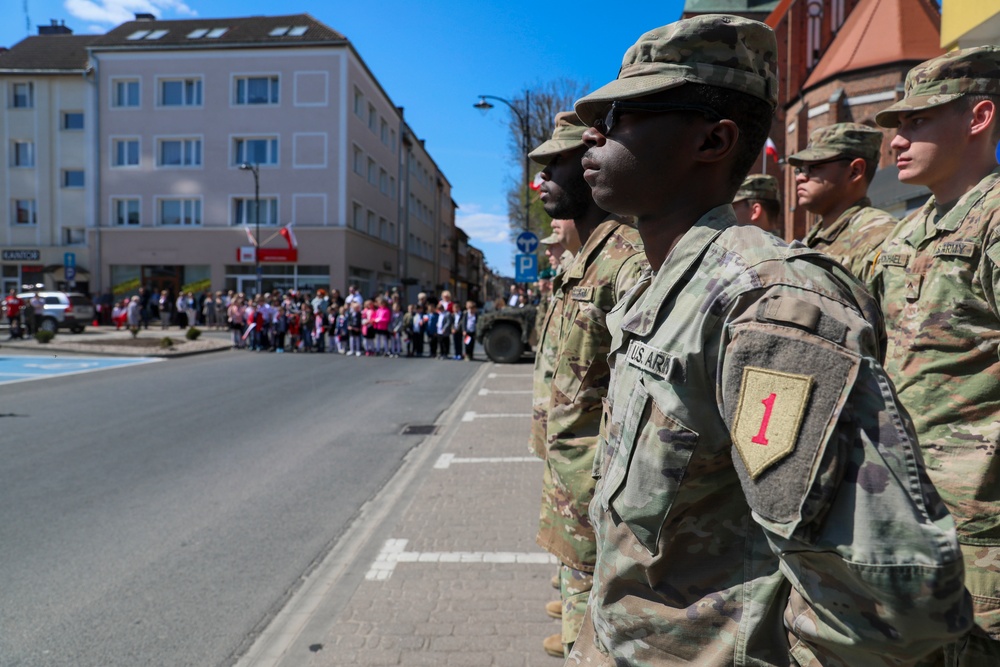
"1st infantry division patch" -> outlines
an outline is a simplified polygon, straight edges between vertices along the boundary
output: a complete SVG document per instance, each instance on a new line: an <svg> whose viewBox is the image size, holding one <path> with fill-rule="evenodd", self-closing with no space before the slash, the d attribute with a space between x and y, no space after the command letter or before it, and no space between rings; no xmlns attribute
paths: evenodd
<svg viewBox="0 0 1000 667"><path fill-rule="evenodd" d="M732 432L733 441L751 478L755 479L772 465L793 452L813 385L813 376L795 374L748 366L743 369L742 380Z"/></svg>

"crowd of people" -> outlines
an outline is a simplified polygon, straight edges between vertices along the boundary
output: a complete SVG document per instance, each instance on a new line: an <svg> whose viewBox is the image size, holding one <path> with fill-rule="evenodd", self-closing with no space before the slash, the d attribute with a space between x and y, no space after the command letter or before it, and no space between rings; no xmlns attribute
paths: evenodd
<svg viewBox="0 0 1000 667"><path fill-rule="evenodd" d="M440 359L473 360L478 309L474 301L467 301L463 309L453 301L450 291L443 291L437 299L420 292L416 303L404 306L397 291L381 292L366 300L352 284L344 297L336 288L329 293L322 288L315 292L277 291L249 297L243 293L205 292L199 299L191 292L181 293L175 300L165 289L158 297L146 296L145 291L116 303L112 311L112 320L117 328L147 328L157 321L162 330L174 325L184 328L199 325L211 330L229 329L234 349L265 352L335 353L354 356L419 357L427 356Z"/></svg>

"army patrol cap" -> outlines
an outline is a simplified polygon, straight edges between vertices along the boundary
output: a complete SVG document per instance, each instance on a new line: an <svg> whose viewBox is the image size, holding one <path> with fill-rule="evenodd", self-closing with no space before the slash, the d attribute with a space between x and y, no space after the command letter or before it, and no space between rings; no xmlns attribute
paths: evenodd
<svg viewBox="0 0 1000 667"><path fill-rule="evenodd" d="M899 127L899 113L935 107L955 100L967 94L983 94L1000 95L1000 46L980 46L957 50L927 61L911 69L906 76L903 99L876 114L875 120L881 127Z"/></svg>
<svg viewBox="0 0 1000 667"><path fill-rule="evenodd" d="M617 79L575 102L576 112L588 126L615 101L638 98L675 88L687 83L698 83L740 91L764 100L774 109L777 101L777 85L776 40L773 31L763 23L730 15L706 14L673 23L646 33L625 53Z"/></svg>
<svg viewBox="0 0 1000 667"><path fill-rule="evenodd" d="M531 159L540 164L547 165L554 157L563 152L584 146L583 135L588 126L583 123L574 111L564 111L557 114L555 118L555 126L551 138L540 145L528 154Z"/></svg>
<svg viewBox="0 0 1000 667"><path fill-rule="evenodd" d="M548 236L544 238L539 241L540 244L551 245L555 244L560 242L558 235L554 232Z"/></svg>
<svg viewBox="0 0 1000 667"><path fill-rule="evenodd" d="M744 181L738 190L733 200L733 203L749 199L766 200L774 201L780 204L780 198L777 179L773 176L762 174L750 174Z"/></svg>
<svg viewBox="0 0 1000 667"><path fill-rule="evenodd" d="M793 165L826 160L839 157L856 157L877 162L880 158L883 135L881 131L858 123L839 123L814 130L810 135L808 144L805 149L789 156L786 161Z"/></svg>

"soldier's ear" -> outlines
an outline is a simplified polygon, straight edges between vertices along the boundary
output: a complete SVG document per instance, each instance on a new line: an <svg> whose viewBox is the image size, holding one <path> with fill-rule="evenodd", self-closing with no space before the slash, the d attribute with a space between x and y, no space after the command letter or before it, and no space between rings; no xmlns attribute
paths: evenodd
<svg viewBox="0 0 1000 667"><path fill-rule="evenodd" d="M723 119L718 121L707 121L702 130L701 141L695 159L701 162L720 162L733 154L741 132L735 122L729 119Z"/></svg>
<svg viewBox="0 0 1000 667"><path fill-rule="evenodd" d="M997 116L997 107L993 100L982 100L972 106L971 115L970 134L975 135L986 133L987 137L995 136L995 129L996 125L1000 120Z"/></svg>

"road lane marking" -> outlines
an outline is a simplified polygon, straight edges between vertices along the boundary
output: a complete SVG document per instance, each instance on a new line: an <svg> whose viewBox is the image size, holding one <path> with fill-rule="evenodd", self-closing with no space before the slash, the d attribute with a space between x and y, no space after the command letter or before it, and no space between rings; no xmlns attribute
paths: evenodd
<svg viewBox="0 0 1000 667"><path fill-rule="evenodd" d="M531 378L534 376L531 374L509 374L489 373L487 376L488 379L493 379L499 377L524 378Z"/></svg>
<svg viewBox="0 0 1000 667"><path fill-rule="evenodd" d="M162 358L137 357L129 358L112 357L94 358L90 357L22 356L0 356L0 385L95 372L110 369L163 361Z"/></svg>
<svg viewBox="0 0 1000 667"><path fill-rule="evenodd" d="M557 564L555 557L545 552L409 552L404 550L409 540L401 539L389 539L384 544L380 552L365 576L366 580L383 581L389 579L398 563L447 563L470 564L517 564L550 565Z"/></svg>
<svg viewBox="0 0 1000 667"><path fill-rule="evenodd" d="M462 422L471 422L476 419L493 418L528 418L532 417L532 413L478 413L474 411L466 411L462 418Z"/></svg>
<svg viewBox="0 0 1000 667"><path fill-rule="evenodd" d="M488 389L484 387L479 390L478 395L483 396L491 394L533 394L532 390L494 390Z"/></svg>
<svg viewBox="0 0 1000 667"><path fill-rule="evenodd" d="M534 462L541 462L541 459L533 456L527 457L457 457L453 454L447 453L441 455L435 463L433 467L436 469L448 469L452 464L473 463L511 463Z"/></svg>

